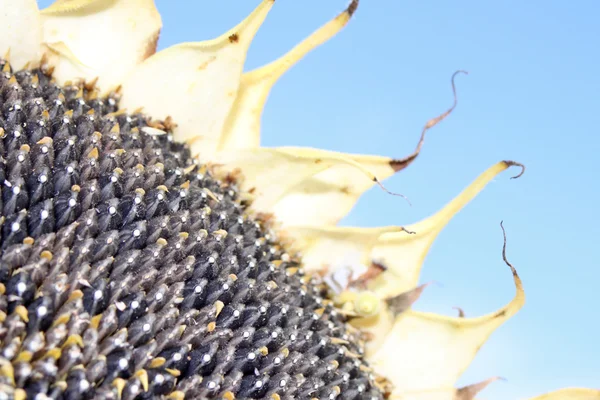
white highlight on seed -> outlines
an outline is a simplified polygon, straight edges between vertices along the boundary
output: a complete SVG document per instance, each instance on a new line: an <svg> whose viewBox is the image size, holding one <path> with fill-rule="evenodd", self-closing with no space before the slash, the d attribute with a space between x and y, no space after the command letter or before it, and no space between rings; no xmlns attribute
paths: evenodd
<svg viewBox="0 0 600 400"><path fill-rule="evenodd" d="M14 222L11 226L11 231L14 232L18 231L20 228L20 224L18 222Z"/></svg>
<svg viewBox="0 0 600 400"><path fill-rule="evenodd" d="M41 183L43 183L47 182L47 176L43 174L38 177L38 181Z"/></svg>
<svg viewBox="0 0 600 400"><path fill-rule="evenodd" d="M19 186L14 186L12 190L13 194L17 195L19 194L21 190Z"/></svg>
<svg viewBox="0 0 600 400"><path fill-rule="evenodd" d="M208 261L209 263L213 263L215 262L215 258L211 256L212 257L209 257Z"/></svg>
<svg viewBox="0 0 600 400"><path fill-rule="evenodd" d="M139 237L141 234L141 233L139 229L135 229L133 232L133 236L135 237Z"/></svg>
<svg viewBox="0 0 600 400"><path fill-rule="evenodd" d="M94 299L97 300L101 299L103 296L103 294L101 290L96 290L94 293Z"/></svg>
<svg viewBox="0 0 600 400"><path fill-rule="evenodd" d="M145 332L149 332L151 328L151 325L148 323L147 323L142 326L142 330Z"/></svg>
<svg viewBox="0 0 600 400"><path fill-rule="evenodd" d="M142 200L140 197L135 197L134 199L134 203L136 204L140 204Z"/></svg>
<svg viewBox="0 0 600 400"><path fill-rule="evenodd" d="M114 206L110 206L108 210L109 214L114 215L117 211L115 207Z"/></svg>
<svg viewBox="0 0 600 400"><path fill-rule="evenodd" d="M182 355L179 353L175 353L173 356L173 360L176 361L178 361L182 359Z"/></svg>
<svg viewBox="0 0 600 400"><path fill-rule="evenodd" d="M207 386L208 386L209 389L215 389L217 385L216 382L212 381L210 381Z"/></svg>
<svg viewBox="0 0 600 400"><path fill-rule="evenodd" d="M140 305L138 301L136 300L135 300L131 302L130 307L133 309L135 309L139 307Z"/></svg>
<svg viewBox="0 0 600 400"><path fill-rule="evenodd" d="M70 198L68 203L70 207L74 207L77 203L75 199L74 198Z"/></svg>
<svg viewBox="0 0 600 400"><path fill-rule="evenodd" d="M286 380L282 380L279 382L279 386L281 387L285 387L287 383Z"/></svg>
<svg viewBox="0 0 600 400"><path fill-rule="evenodd" d="M211 356L209 354L205 354L204 356L203 354L203 361L205 362L209 362L211 360Z"/></svg>
<svg viewBox="0 0 600 400"><path fill-rule="evenodd" d="M90 385L88 381L84 379L85 380L81 380L79 384L80 388L82 391L86 391L90 386Z"/></svg>
<svg viewBox="0 0 600 400"><path fill-rule="evenodd" d="M261 388L263 386L263 382L261 380L257 380L255 384L256 389L257 388Z"/></svg>
<svg viewBox="0 0 600 400"><path fill-rule="evenodd" d="M43 306L41 306L37 308L37 312L38 316L45 316L47 313L47 307Z"/></svg>
<svg viewBox="0 0 600 400"><path fill-rule="evenodd" d="M199 293L201 293L202 289L203 288L199 285L194 288L194 292L198 294Z"/></svg>
<svg viewBox="0 0 600 400"><path fill-rule="evenodd" d="M250 332L246 331L243 332L243 337L245 338L249 338L250 336Z"/></svg>
<svg viewBox="0 0 600 400"><path fill-rule="evenodd" d="M19 162L23 162L25 159L24 155L23 154L19 154L17 158L17 159Z"/></svg>
<svg viewBox="0 0 600 400"><path fill-rule="evenodd" d="M158 384L162 384L165 380L164 376L161 374L157 374L154 379L154 381Z"/></svg>
<svg viewBox="0 0 600 400"><path fill-rule="evenodd" d="M226 282L225 285L224 283L222 287L223 289L224 290L228 290L229 288L229 286Z"/></svg>
<svg viewBox="0 0 600 400"><path fill-rule="evenodd" d="M120 369L126 369L129 363L127 359L123 358L121 358L118 363L118 365Z"/></svg>
<svg viewBox="0 0 600 400"><path fill-rule="evenodd" d="M49 150L47 146L42 146L41 148L41 152L45 154L48 153L48 149Z"/></svg>

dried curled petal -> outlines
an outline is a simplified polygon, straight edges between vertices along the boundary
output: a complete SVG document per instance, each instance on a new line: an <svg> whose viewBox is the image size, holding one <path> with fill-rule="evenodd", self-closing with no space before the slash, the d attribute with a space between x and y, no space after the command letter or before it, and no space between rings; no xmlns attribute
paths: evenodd
<svg viewBox="0 0 600 400"><path fill-rule="evenodd" d="M502 257L511 270L516 289L516 293L512 301L498 311L476 318L459 318L408 310L395 317L392 329L385 338L376 338L367 344L367 357L379 373L392 381L394 386L394 393L402 396L406 393L413 394L451 387L469 365L480 348L495 330L520 310L525 302L525 296L520 278L512 265L507 261L505 253L507 243L505 238ZM361 321L359 326L369 332L368 321Z"/></svg>

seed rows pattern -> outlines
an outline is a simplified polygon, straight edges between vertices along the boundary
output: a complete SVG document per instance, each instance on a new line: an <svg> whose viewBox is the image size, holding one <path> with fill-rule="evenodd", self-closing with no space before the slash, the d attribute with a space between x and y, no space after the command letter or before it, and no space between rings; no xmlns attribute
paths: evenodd
<svg viewBox="0 0 600 400"><path fill-rule="evenodd" d="M236 185L214 181L209 170L192 159L186 146L176 143L143 115L119 112L117 95L101 99L88 84L57 86L43 70L24 70L13 74L8 64L2 60L0 78L0 212L0 392L14 398L49 399L201 399L311 399L382 399L365 362L354 333L350 334L344 320L323 297L322 289L308 281L262 225L244 216L245 206L237 198Z"/></svg>

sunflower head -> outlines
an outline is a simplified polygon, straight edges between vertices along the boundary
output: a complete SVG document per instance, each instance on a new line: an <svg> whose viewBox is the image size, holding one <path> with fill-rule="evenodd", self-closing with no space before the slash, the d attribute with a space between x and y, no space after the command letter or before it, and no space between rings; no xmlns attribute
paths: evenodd
<svg viewBox="0 0 600 400"><path fill-rule="evenodd" d="M514 298L500 310L475 318L441 316L411 309L428 284L418 286L420 269L432 243L448 221L493 178L510 167L525 167L511 160L492 165L437 213L413 225L370 228L336 226L363 193L374 186L394 196L381 182L410 165L420 154L426 132L448 116L457 104L453 75L454 102L448 110L425 124L414 151L398 158L293 147L265 148L260 146L260 119L271 88L283 74L310 51L333 37L348 23L358 6L357 0L279 59L247 73L243 68L250 43L275 2L263 0L247 18L221 36L208 41L183 43L156 52L162 21L153 0L60 0L40 11L35 0L0 1L0 138L0 399L354 399L469 400L496 378L458 389L453 385L491 333L524 306L522 281L502 250L516 288ZM600 397L597 391L570 388L538 399L588 399Z"/></svg>

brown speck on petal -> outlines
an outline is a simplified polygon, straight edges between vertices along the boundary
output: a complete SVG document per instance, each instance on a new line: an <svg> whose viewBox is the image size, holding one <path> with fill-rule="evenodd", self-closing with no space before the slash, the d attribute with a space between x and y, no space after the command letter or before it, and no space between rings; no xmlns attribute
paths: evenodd
<svg viewBox="0 0 600 400"><path fill-rule="evenodd" d="M155 53L157 49L159 37L160 37L160 29L159 29L154 36L149 39L146 45L145 52L144 50L141 62L142 61L146 59Z"/></svg>

